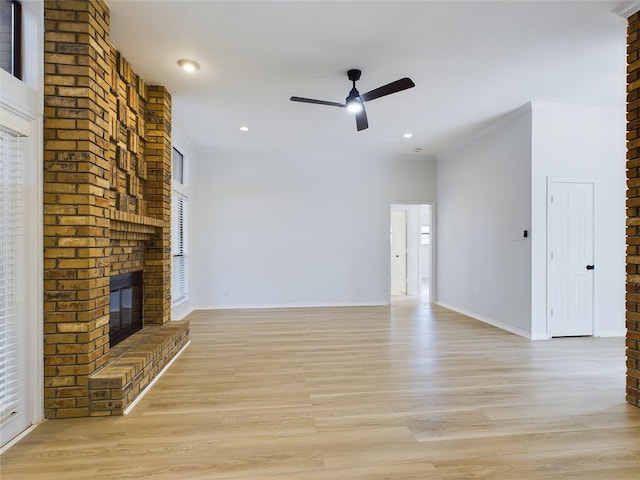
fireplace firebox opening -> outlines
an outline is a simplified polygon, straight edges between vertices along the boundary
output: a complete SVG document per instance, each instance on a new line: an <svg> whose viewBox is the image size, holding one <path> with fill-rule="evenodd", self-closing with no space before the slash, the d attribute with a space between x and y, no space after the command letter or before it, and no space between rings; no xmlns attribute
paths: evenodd
<svg viewBox="0 0 640 480"><path fill-rule="evenodd" d="M142 329L143 325L143 271L129 273L112 276L110 279L110 303L109 340L110 348L114 346L136 332Z"/></svg>

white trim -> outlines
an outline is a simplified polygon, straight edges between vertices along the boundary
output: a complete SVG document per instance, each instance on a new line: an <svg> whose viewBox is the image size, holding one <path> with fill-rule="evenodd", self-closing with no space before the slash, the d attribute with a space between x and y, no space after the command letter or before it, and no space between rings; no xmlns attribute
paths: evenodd
<svg viewBox="0 0 640 480"><path fill-rule="evenodd" d="M624 329L615 329L613 330L603 330L596 333L598 334L594 334L594 337L625 337L628 330Z"/></svg>
<svg viewBox="0 0 640 480"><path fill-rule="evenodd" d="M277 305L273 304L253 305L195 305L192 311L205 310L223 310L246 309L250 310L263 309L281 309L304 308L328 308L351 307L389 306L391 304L387 301L381 302L349 303L337 303L315 304L295 304Z"/></svg>
<svg viewBox="0 0 640 480"><path fill-rule="evenodd" d="M173 190L171 200L171 259L172 257L171 292L172 308L189 299L188 264L189 251L187 246L188 242L188 197L175 190ZM181 269L175 268L175 259L179 260L178 265Z"/></svg>
<svg viewBox="0 0 640 480"><path fill-rule="evenodd" d="M174 143L172 146L172 160L171 181L172 189L176 191L186 197L188 197L187 170L187 156L181 148L179 148L178 144ZM182 182L177 181L173 176L173 153L174 149L178 151L182 156Z"/></svg>
<svg viewBox="0 0 640 480"><path fill-rule="evenodd" d="M172 316L171 321L179 321L183 319L187 316L193 311L193 307L191 306L189 294L182 299L178 302L172 306L172 313L171 311Z"/></svg>
<svg viewBox="0 0 640 480"><path fill-rule="evenodd" d="M27 365L25 366L28 379L27 390L27 409L31 426L6 443L0 453L5 451L27 435L44 419L43 327L43 198L43 131L44 89L44 8L42 0L22 0L23 36L23 82L0 68L0 109L4 110L1 121L5 126L27 137L29 160L25 166L25 176L27 191L25 198L25 207L30 214L25 219L26 236L27 240L25 244L27 263L22 266L29 277L28 281L30 297L25 303L25 314L29 321L27 327Z"/></svg>
<svg viewBox="0 0 640 480"><path fill-rule="evenodd" d="M546 178L548 182L546 187L548 187L550 183L583 183L596 184L596 180L594 178L586 177L562 177L550 176Z"/></svg>
<svg viewBox="0 0 640 480"><path fill-rule="evenodd" d="M532 106L533 102L529 102L499 117L498 118L467 137L463 140L443 150L436 155L436 159L444 155L448 155L481 138L499 128L514 121L522 116L532 113Z"/></svg>
<svg viewBox="0 0 640 480"><path fill-rule="evenodd" d="M172 311L172 317L171 321L180 321L182 320L192 313L195 309L191 308L186 310L173 313Z"/></svg>
<svg viewBox="0 0 640 480"><path fill-rule="evenodd" d="M3 104L0 110L0 126L1 126L12 131L20 136L27 137L31 136L32 132L32 122L24 116L14 112Z"/></svg>
<svg viewBox="0 0 640 480"><path fill-rule="evenodd" d="M172 146L178 149L184 155L183 172L183 183L181 184L172 178L172 201L174 193L181 194L189 202L192 197L192 185L190 172L193 168L192 163L196 157L193 154L193 145L181 131L178 125L174 123L172 126ZM189 255L191 242L189 219L190 212L189 211L190 206L187 204L184 212L185 216L184 242L186 278L185 279L187 291L186 295L178 301L174 303L172 299L171 316L172 320L181 320L193 311L192 300L192 296L189 292L189 287L192 283L192 276L193 274L191 266L192 262ZM172 218L174 207L172 204Z"/></svg>
<svg viewBox="0 0 640 480"><path fill-rule="evenodd" d="M533 337L531 333L513 326L470 311L465 310L443 302L437 301L436 304L442 307L469 317L500 329L519 336L532 340L537 340L548 339L548 337L537 336Z"/></svg>
<svg viewBox="0 0 640 480"><path fill-rule="evenodd" d="M172 172L171 181L172 189L178 192L188 198L190 190L190 180L191 180L189 172L191 168L192 155L190 154L191 150L191 142L186 139L177 125L172 124L172 156L173 154L173 148L177 149L183 156L183 172L182 170L183 179L182 184L173 178L173 170ZM173 167L173 157L172 159L172 169Z"/></svg>
<svg viewBox="0 0 640 480"><path fill-rule="evenodd" d="M624 1L617 5L612 11L613 13L618 15L624 18L627 18L634 14L640 10L640 1Z"/></svg>
<svg viewBox="0 0 640 480"><path fill-rule="evenodd" d="M23 52L23 80L25 84L36 90L42 95L44 87L44 0L22 0L23 40L22 48ZM40 108L39 112L42 113L43 97L40 98Z"/></svg>
<svg viewBox="0 0 640 480"><path fill-rule="evenodd" d="M190 339L169 362L165 366L156 376L142 391L127 408L123 411L123 415L128 415L138 403L146 394L152 387L164 374L174 362L174 361L178 359L191 343Z"/></svg>
<svg viewBox="0 0 640 480"><path fill-rule="evenodd" d="M545 101L532 101L530 103L532 107L532 112L539 110L557 110L559 109L564 111L601 112L623 113L627 112L624 105L615 106L617 105L598 105L586 104L564 103Z"/></svg>
<svg viewBox="0 0 640 480"><path fill-rule="evenodd" d="M624 337L628 334L626 329L624 330L602 330L593 334L594 337Z"/></svg>
<svg viewBox="0 0 640 480"><path fill-rule="evenodd" d="M42 182L43 169L42 136L42 118L31 115L29 108L9 107L6 101L5 90L0 96L0 112L2 116L2 125L9 129L16 125L22 130L25 153L24 172L24 189L23 208L27 214L24 219L24 251L20 261L20 268L24 275L28 289L24 294L24 317L27 321L25 325L25 360L24 371L26 376L24 421L28 432L30 425L35 425L43 420L44 409L43 376L43 323L43 289L42 228L43 223ZM31 97L38 94L27 87L23 92L30 92ZM6 444L14 444L13 440L9 440ZM19 433L17 438L23 438L23 434Z"/></svg>
<svg viewBox="0 0 640 480"><path fill-rule="evenodd" d="M16 436L0 448L0 455L1 455L8 451L10 448L36 429L39 424L33 424Z"/></svg>
<svg viewBox="0 0 640 480"><path fill-rule="evenodd" d="M32 422L37 424L44 420L44 340L44 304L43 300L44 295L43 214L44 207L43 194L43 154L43 120L41 115L34 123L34 131L32 136L34 157L35 161L30 167L34 170L33 178L36 186L35 190L28 200L33 202L31 213L34 238L29 241L26 248L30 250L29 261L33 263L30 267L34 272L33 279L36 284L29 286L36 300L30 306L30 315L34 318L40 320L31 323L31 330L28 335L34 342L32 356L33 362L30 374L35 381L32 392Z"/></svg>

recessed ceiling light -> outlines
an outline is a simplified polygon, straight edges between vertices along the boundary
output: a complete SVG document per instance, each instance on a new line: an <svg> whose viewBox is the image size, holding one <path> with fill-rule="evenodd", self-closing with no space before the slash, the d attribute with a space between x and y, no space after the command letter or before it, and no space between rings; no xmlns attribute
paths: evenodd
<svg viewBox="0 0 640 480"><path fill-rule="evenodd" d="M403 134L403 138L412 138L413 134L409 132Z"/></svg>
<svg viewBox="0 0 640 480"><path fill-rule="evenodd" d="M247 126L242 126L238 129L242 132L249 132L250 130L251 129Z"/></svg>
<svg viewBox="0 0 640 480"><path fill-rule="evenodd" d="M194 72L200 68L200 66L196 61L189 59L182 59L178 60L178 65L186 71L189 72Z"/></svg>

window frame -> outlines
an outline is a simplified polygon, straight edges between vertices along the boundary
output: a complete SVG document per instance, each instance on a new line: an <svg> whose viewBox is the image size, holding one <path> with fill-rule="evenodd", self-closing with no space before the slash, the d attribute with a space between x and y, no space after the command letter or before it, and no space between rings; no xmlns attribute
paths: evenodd
<svg viewBox="0 0 640 480"><path fill-rule="evenodd" d="M174 144L172 148L172 173L171 228L171 267L172 271L171 290L171 303L173 308L189 300L188 263L188 208L189 198L187 186L187 167L188 159L179 146ZM182 274L178 280L176 271L178 258L182 269ZM177 212L179 198L182 210ZM177 249L178 245L182 248ZM179 157L179 161L175 160Z"/></svg>
<svg viewBox="0 0 640 480"><path fill-rule="evenodd" d="M25 135L24 153L27 158L24 168L26 181L24 227L24 254L20 267L25 283L23 307L25 311L26 346L23 363L27 376L27 392L26 429L14 437L8 431L2 433L2 440L7 442L0 448L1 454L30 431L44 419L44 365L42 360L44 355L44 326L42 319L44 314L43 273L43 148L43 137L42 124L44 88L43 84L44 46L44 10L41 2L29 1L21 4L22 23L20 40L23 47L21 59L22 80L0 67L0 123L4 127Z"/></svg>
<svg viewBox="0 0 640 480"><path fill-rule="evenodd" d="M188 249L187 248L187 221L188 197L174 188L172 192L172 243L171 247L172 265L172 292L171 297L172 301L172 305L176 305L186 300L189 294L187 268ZM176 260L179 261L181 268L181 274L179 278L176 269ZM179 204L176 200L180 200Z"/></svg>
<svg viewBox="0 0 640 480"><path fill-rule="evenodd" d="M186 181L185 176L185 155L177 148L174 145L172 148L172 167L171 172L172 180L176 182L181 185L185 185ZM179 158L179 169L176 168L177 164L176 158L180 157Z"/></svg>

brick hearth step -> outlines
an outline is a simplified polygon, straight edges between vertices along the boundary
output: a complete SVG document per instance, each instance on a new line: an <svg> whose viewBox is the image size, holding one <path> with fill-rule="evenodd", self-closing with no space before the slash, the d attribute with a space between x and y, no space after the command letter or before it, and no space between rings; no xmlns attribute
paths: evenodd
<svg viewBox="0 0 640 480"><path fill-rule="evenodd" d="M91 416L98 416L121 415L136 398L189 341L189 321L180 321L167 323L163 325L149 325L112 348L110 352L110 359L104 367L90 375L88 384L89 394L89 412Z"/></svg>

